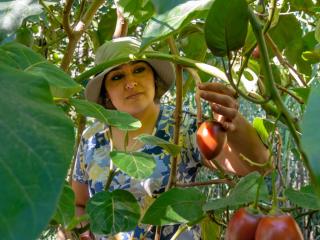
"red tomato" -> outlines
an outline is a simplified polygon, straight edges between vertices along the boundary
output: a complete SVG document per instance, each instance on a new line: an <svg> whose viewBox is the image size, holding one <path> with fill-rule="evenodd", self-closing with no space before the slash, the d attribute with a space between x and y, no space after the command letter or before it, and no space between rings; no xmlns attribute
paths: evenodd
<svg viewBox="0 0 320 240"><path fill-rule="evenodd" d="M197 136L197 143L199 148L201 152L205 157L205 158L209 160L214 158L219 154L223 147L225 143L226 137L226 132L225 130L219 122L213 121L204 121L200 126L197 131L196 138Z"/></svg>
<svg viewBox="0 0 320 240"><path fill-rule="evenodd" d="M250 213L246 208L240 208L240 209L236 211L230 220L227 227L226 231L225 240L255 240L255 233L260 219L261 219L262 215Z"/></svg>
<svg viewBox="0 0 320 240"><path fill-rule="evenodd" d="M255 59L259 59L260 57L260 51L258 46L256 46L252 53L252 57Z"/></svg>
<svg viewBox="0 0 320 240"><path fill-rule="evenodd" d="M283 214L285 215L264 216L260 221L257 228L255 238L257 240L302 240L304 239L301 231L298 225L292 216L287 214Z"/></svg>

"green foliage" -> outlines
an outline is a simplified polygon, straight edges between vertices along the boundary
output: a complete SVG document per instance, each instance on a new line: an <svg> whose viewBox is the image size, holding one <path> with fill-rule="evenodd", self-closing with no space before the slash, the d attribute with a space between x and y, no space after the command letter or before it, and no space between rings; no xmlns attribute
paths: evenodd
<svg viewBox="0 0 320 240"><path fill-rule="evenodd" d="M0 199L0 234L3 239L35 239L49 222L61 224L68 230L76 227L79 222L88 220L88 214L80 218L74 216L74 195L71 189L63 184L74 153L74 128L81 132L78 114L95 118L102 123L127 131L135 130L141 127L141 122L126 113L106 109L100 105L83 100L83 87L91 77L107 67L124 63L134 58L126 48L121 58L111 60L93 68L94 51L106 41L112 39L117 19L116 6L123 12L128 25L128 34L142 38L143 44L139 58L144 57L143 50L151 46L161 52L156 57L164 58L173 53L166 41L171 36L181 56L170 56L172 61L197 70L202 82L218 80L210 73L220 71L225 77L224 67L230 67L230 75L245 95L259 100L266 92L266 88L270 83L262 63L270 64L276 89L271 95L272 100L254 107L259 110L248 111L258 133L277 161L278 196L287 196L284 204L305 215L300 217L306 236L320 235L317 227L304 224L314 221L306 210L316 211L320 209L319 200L320 173L317 144L320 140L317 128L319 116L319 44L320 40L319 1L285 0L282 5L278 4L272 16L271 1L219 0L127 0L107 1L94 13L93 6L101 1L74 1L71 7L71 14L66 18L63 4L58 1L17 1L9 0L0 2L0 140L4 145L0 155L0 177L3 193ZM260 181L257 172L242 178L231 178L236 187L221 185L208 187L214 196L206 196L193 188L175 188L161 194L150 207L144 216L140 218L140 207L131 193L121 190L98 193L90 201L87 209L90 215L91 230L98 233L109 234L132 230L141 222L155 224L187 223L191 225L201 221L202 239L220 239L224 228L211 221L225 222L231 210L241 205L254 202ZM151 155L124 151L112 151L111 156L117 170L138 179L151 177L156 166L154 159ZM257 42L253 20L248 18L248 10L253 11L262 27L271 20L270 27L262 37L266 40L268 55L256 58L248 52ZM144 143L161 147L173 156L177 156L181 147L149 135L140 135L137 139ZM195 79L184 70L183 92L184 104L194 108ZM91 21L88 16L92 17L92 21L79 36L75 49L69 48L72 40L63 29L68 18L71 28ZM265 212L269 210L270 196L263 180L260 190L259 205L262 201ZM58 68L70 52L71 61L66 72ZM249 107L251 102L241 98L242 107ZM175 89L172 89L169 101L175 102ZM311 182L307 175L313 176L312 186L298 188ZM288 110L293 119L285 119L284 110ZM210 110L204 105L205 114ZM278 100L273 99L276 95L280 96ZM284 104L279 108L279 100Z"/></svg>
<svg viewBox="0 0 320 240"><path fill-rule="evenodd" d="M142 219L142 223L150 224L155 225L161 225L177 223L185 223L197 221L203 217L204 212L202 211L202 207L205 201L205 196L199 192L196 188L189 188L185 189L173 188L159 196L147 210L145 214ZM185 210L188 209L188 211Z"/></svg>
<svg viewBox="0 0 320 240"><path fill-rule="evenodd" d="M0 199L0 231L2 239L35 239L47 225L55 210L68 168L73 155L74 137L73 123L53 104L48 83L43 77L1 65L0 70L0 106L0 139L5 145L0 154L1 163L0 172L0 179L3 184L1 188L2 192Z"/></svg>
<svg viewBox="0 0 320 240"><path fill-rule="evenodd" d="M268 192L265 182L261 181L261 177L259 173L253 172L242 178L237 184L227 197L225 197L208 201L204 206L204 211L215 210L222 209L228 207L234 207L254 202L256 199L257 191L259 188L259 199L267 201L268 199ZM258 187L260 183L260 188Z"/></svg>
<svg viewBox="0 0 320 240"><path fill-rule="evenodd" d="M66 228L72 223L75 216L75 204L74 206L75 199L75 195L69 183L65 183L60 197L56 211L52 219L53 220L58 223L62 224L63 227Z"/></svg>
<svg viewBox="0 0 320 240"><path fill-rule="evenodd" d="M221 0L216 0L212 5L207 18L205 28L205 34L207 45L214 55L218 56L222 56L226 55L230 51L237 50L244 45L247 33L248 23L248 8L246 0L231 0L227 1Z"/></svg>
<svg viewBox="0 0 320 240"><path fill-rule="evenodd" d="M129 231L134 229L138 223L140 216L140 209L137 201L131 193L127 191L118 189L112 192L100 192L94 195L89 201L86 208L87 213L89 214L92 225L91 228L95 233L104 234L115 234L121 231Z"/></svg>
<svg viewBox="0 0 320 240"><path fill-rule="evenodd" d="M139 179L143 179L149 177L153 172L156 166L156 163L152 155L142 152L131 152L115 151L111 151L110 154L111 159L118 168L130 176Z"/></svg>
<svg viewBox="0 0 320 240"><path fill-rule="evenodd" d="M315 210L319 210L320 208L320 201L319 199L312 189L312 187L310 186L306 186L302 188L301 187L300 191L297 191L291 188L286 189L285 194L289 199L291 202L303 208Z"/></svg>
<svg viewBox="0 0 320 240"><path fill-rule="evenodd" d="M9 43L0 47L0 64L8 67L13 69L17 69L21 71L43 79L48 82L50 86L51 94L55 97L69 97L74 94L80 91L82 87L72 80L69 75L68 75L56 66L50 63L40 55L36 53L29 48L20 44L16 43Z"/></svg>
<svg viewBox="0 0 320 240"><path fill-rule="evenodd" d="M74 99L70 99L70 103L76 108L77 112L78 112L84 115L84 116L91 117L98 119L100 122L108 124L109 126L113 126L125 131L135 130L141 127L141 122L137 119L131 116L130 114L114 110L110 110L106 109L100 105L95 103L84 100Z"/></svg>
<svg viewBox="0 0 320 240"><path fill-rule="evenodd" d="M206 0L196 1L190 0L188 1L171 1L169 5L167 1L156 1L157 5L156 9L159 13L150 19L147 24L144 30L142 38L142 48L145 48L153 42L161 40L170 35L175 33L185 26L189 24L192 19L194 19L205 16L212 1L213 0Z"/></svg>
<svg viewBox="0 0 320 240"><path fill-rule="evenodd" d="M142 134L137 137L137 139L140 141L146 144L155 145L160 147L167 151L170 155L175 156L176 156L180 153L181 149L181 147L175 144L173 144L169 142L155 136L146 134Z"/></svg>

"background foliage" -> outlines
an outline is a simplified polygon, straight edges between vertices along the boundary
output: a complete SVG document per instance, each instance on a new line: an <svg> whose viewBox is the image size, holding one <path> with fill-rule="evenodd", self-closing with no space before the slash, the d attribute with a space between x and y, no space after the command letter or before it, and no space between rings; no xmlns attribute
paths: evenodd
<svg viewBox="0 0 320 240"><path fill-rule="evenodd" d="M100 0L64 1L7 0L0 3L0 139L3 145L0 155L0 179L2 183L0 201L0 234L5 239L24 239L47 238L59 224L68 230L72 230L81 219L74 216L73 192L65 183L79 138L84 127L83 116L96 117L101 121L128 130L139 127L139 122L119 113L109 112L83 100L83 88L91 76L100 71L93 67L94 51L104 42L116 37L117 20L124 17L120 35L133 35L142 39L142 51L150 45L183 68L183 107L196 112L194 93L197 76L189 68L196 69L202 81L228 81L240 92L241 111L252 123L274 156L278 205L283 211L292 213L302 228L306 239L316 239L320 234L319 210L320 206L320 173L318 147L320 141L319 120L320 89L319 84L320 40L320 2L315 0L248 1L242 0L134 0L104 1ZM229 217L233 210L253 202L260 178L254 173L241 179L230 175L230 180L236 185L215 181L221 179L221 174L213 175L204 169L198 179L212 185L198 188L174 188L160 196L142 218L145 223L167 224L168 215L171 222L190 223L200 222L205 236L210 232L219 240L222 236ZM105 233L130 229L137 224L140 218L139 208L135 202L126 202L129 193L113 192L104 197L108 201L116 198L120 208L127 208L130 213L130 224L126 225L119 214L114 216L115 222L106 221L103 229L97 229L96 224L101 218L93 213L83 217L90 219L93 230ZM145 168L129 169L125 166L116 166L132 176L142 178L153 169L152 159L146 156L124 155L140 164L147 159L152 164ZM261 188L259 206L265 212L270 211L272 202L270 176L266 176ZM161 146L175 156L179 147L173 143L164 143L149 136L140 136L145 142ZM172 195L178 191L180 197L191 199L189 204L200 211L190 212L173 207L182 203ZM176 87L165 96L164 102L176 104L179 100ZM126 153L114 152L114 161L117 165L117 156ZM224 72L222 80L215 77ZM203 104L204 115L209 109ZM167 205L171 211L161 211ZM258 43L259 53L255 50ZM235 194L245 197L236 198ZM92 203L89 210L95 207ZM78 237L75 231L73 237Z"/></svg>

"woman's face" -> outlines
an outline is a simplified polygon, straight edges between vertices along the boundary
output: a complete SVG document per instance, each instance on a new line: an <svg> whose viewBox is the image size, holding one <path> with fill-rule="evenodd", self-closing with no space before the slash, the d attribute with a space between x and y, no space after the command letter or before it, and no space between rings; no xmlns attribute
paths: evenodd
<svg viewBox="0 0 320 240"><path fill-rule="evenodd" d="M155 83L154 74L152 68L146 62L140 61L134 61L129 63L121 65L115 68L108 72L105 78L105 86L107 94L115 108L120 111L126 112L132 115L138 114L142 112L151 106L155 105L154 101L155 93Z"/></svg>

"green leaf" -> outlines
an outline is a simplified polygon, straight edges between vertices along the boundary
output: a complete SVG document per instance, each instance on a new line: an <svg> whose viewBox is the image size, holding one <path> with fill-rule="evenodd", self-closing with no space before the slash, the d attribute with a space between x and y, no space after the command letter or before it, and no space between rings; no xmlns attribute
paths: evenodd
<svg viewBox="0 0 320 240"><path fill-rule="evenodd" d="M19 70L23 72L33 74L34 76L38 76L47 81L50 85L51 92L54 97L63 97L61 98L69 97L75 93L79 92L83 88L74 81L64 72L56 66L50 63L44 58L40 55L36 53L29 48L21 44L15 43L9 43L0 47L0 64L6 66Z"/></svg>
<svg viewBox="0 0 320 240"><path fill-rule="evenodd" d="M201 193L198 189L194 188L189 188L183 189L177 188L173 188L168 191L160 195L152 204L147 210L144 216L143 215L142 223L150 224L155 225L163 225L177 223L186 223L195 221L202 217L204 214L202 207L206 199L205 195Z"/></svg>
<svg viewBox="0 0 320 240"><path fill-rule="evenodd" d="M91 117L98 119L100 122L108 124L109 126L113 126L122 130L127 131L135 130L141 127L141 122L137 119L133 117L129 114L124 112L122 112L115 110L111 110L107 109L100 105L96 103L91 102L84 100L74 99L70 99L70 103L75 107L77 112L83 114L84 116Z"/></svg>
<svg viewBox="0 0 320 240"><path fill-rule="evenodd" d="M130 176L131 176L138 179L144 179L150 176L153 172L156 166L155 158L151 155L143 152L130 152L116 151L112 151L111 153L110 151L110 156L115 165L121 170Z"/></svg>
<svg viewBox="0 0 320 240"><path fill-rule="evenodd" d="M1 1L0 4L0 33L2 33L9 34L14 32L21 24L24 19L29 16L36 15L40 14L42 11L41 5L39 4L37 0L21 1L9 0L5 0L7 1Z"/></svg>
<svg viewBox="0 0 320 240"><path fill-rule="evenodd" d="M96 194L91 198L87 204L86 211L90 217L91 230L95 233L100 234L115 234L121 232L125 232L129 231L134 230L138 223L140 216L140 208L138 203L134 196L130 192L123 190L119 189L112 192L100 192Z"/></svg>
<svg viewBox="0 0 320 240"><path fill-rule="evenodd" d="M289 188L285 190L285 194L290 201L295 204L302 208L316 210L320 210L320 200L317 195L313 192L311 186L302 187L300 191L297 191L291 188Z"/></svg>
<svg viewBox="0 0 320 240"><path fill-rule="evenodd" d="M61 110L54 105L48 83L41 77L9 68L0 64L0 115L0 142L3 143L0 153L0 180L2 184L0 199L0 231L2 239L36 239L47 225L55 210L73 154L74 138L74 128L72 123Z"/></svg>
<svg viewBox="0 0 320 240"><path fill-rule="evenodd" d="M153 42L158 41L167 37L168 36L177 32L185 26L189 24L192 19L203 18L205 17L210 6L213 0L192 0L168 1L158 0L153 2L156 6L156 10L160 12L149 20L143 32L141 48L144 49L148 46Z"/></svg>
<svg viewBox="0 0 320 240"><path fill-rule="evenodd" d="M293 88L292 91L294 91L297 95L303 99L306 104L308 101L309 96L310 94L311 88L307 87L308 88L300 87L296 87L298 88Z"/></svg>
<svg viewBox="0 0 320 240"><path fill-rule="evenodd" d="M128 0L120 0L117 2L118 6L123 13L125 18L128 19L130 25L137 25L144 21L148 19L154 14L154 10L153 5L150 0L134 0L136 1Z"/></svg>
<svg viewBox="0 0 320 240"><path fill-rule="evenodd" d="M230 195L224 198L217 199L208 201L204 206L204 211L215 210L222 209L228 207L233 207L254 202L256 198L256 194L258 189L258 185L261 180L261 175L256 172L252 172L244 177L240 179L240 180L235 187L230 193ZM264 181L262 181L259 192L259 200L268 200L268 192L267 187Z"/></svg>
<svg viewBox="0 0 320 240"><path fill-rule="evenodd" d="M303 59L308 62L312 64L314 64L320 62L320 54L316 52L312 51L305 51L303 52L302 53L302 59Z"/></svg>
<svg viewBox="0 0 320 240"><path fill-rule="evenodd" d="M236 50L240 48L244 45L246 38L248 26L248 6L246 0L215 0L212 5L207 18L205 26L205 36L207 44L212 53L217 56L224 56L230 51Z"/></svg>
<svg viewBox="0 0 320 240"><path fill-rule="evenodd" d="M60 197L56 211L53 217L53 220L60 224L65 228L67 228L72 221L75 215L75 197L74 193L72 189L68 183L65 183L62 193Z"/></svg>
<svg viewBox="0 0 320 240"><path fill-rule="evenodd" d="M315 184L320 185L320 174L319 153L320 131L315 130L319 124L320 112L319 104L320 100L320 86L312 88L310 94L307 106L302 120L301 127L302 135L301 140L302 146L308 158L311 170L311 174L315 177L316 182L312 182Z"/></svg>
<svg viewBox="0 0 320 240"><path fill-rule="evenodd" d="M209 217L208 216L202 220L201 223L201 239L204 240L219 240L220 238L219 239L221 232L221 227Z"/></svg>
<svg viewBox="0 0 320 240"><path fill-rule="evenodd" d="M116 26L117 17L116 10L111 8L110 8L108 12L106 14L102 15L98 24L98 26L97 33L99 41L99 45L101 45L107 41L111 40Z"/></svg>
<svg viewBox="0 0 320 240"><path fill-rule="evenodd" d="M265 145L268 145L269 141L269 133L272 132L275 126L273 125L275 124L266 119L261 119L263 118L256 117L253 121L253 126L257 132L261 139Z"/></svg>
<svg viewBox="0 0 320 240"><path fill-rule="evenodd" d="M175 156L176 156L180 153L181 149L181 147L175 144L169 142L158 137L152 135L146 134L142 134L137 137L137 139L140 141L146 144L148 144L158 146L162 148L167 151L170 155Z"/></svg>

